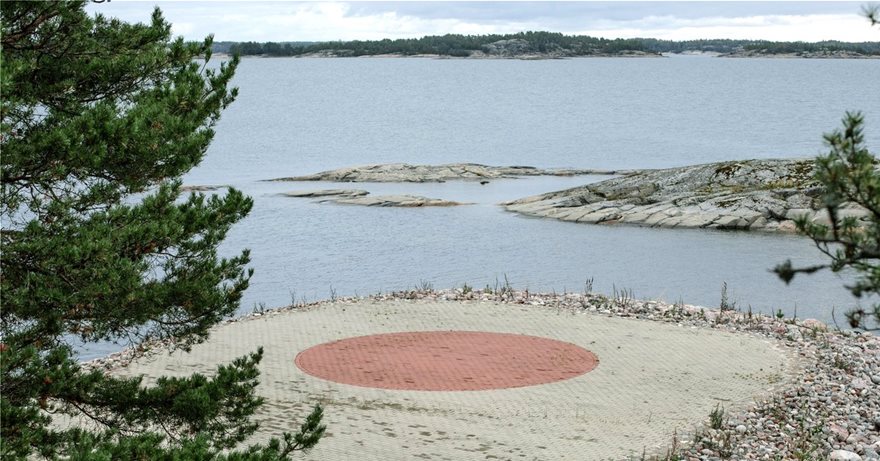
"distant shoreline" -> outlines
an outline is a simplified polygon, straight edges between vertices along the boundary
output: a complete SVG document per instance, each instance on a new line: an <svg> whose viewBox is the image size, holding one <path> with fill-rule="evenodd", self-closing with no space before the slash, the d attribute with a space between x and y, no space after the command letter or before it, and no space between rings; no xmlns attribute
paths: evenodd
<svg viewBox="0 0 880 461"><path fill-rule="evenodd" d="M780 57L856 59L880 56L880 42L843 42L830 40L815 42L790 42L761 40L709 39L676 41L647 38L612 39L583 35L570 35L546 31L529 31L511 34L468 35L450 34L401 39L334 41L242 42L214 42L213 52L238 53L243 56L314 57L414 57L488 59L555 59L579 57L650 57L672 54L714 54L725 57Z"/></svg>
<svg viewBox="0 0 880 461"><path fill-rule="evenodd" d="M660 53L648 53L641 52L626 54L604 54L569 56L563 56L532 54L517 56L455 56L435 54L417 54L409 55L401 53L391 53L355 56L317 53L292 56L248 55L241 56L242 58L275 59L401 59L471 60L560 60L588 58L664 58L686 56L712 58L753 59L800 59L823 60L869 60L880 59L880 55L847 54L789 53L765 53L743 52L726 53L706 52ZM230 53L213 53L214 57L225 59L232 58Z"/></svg>

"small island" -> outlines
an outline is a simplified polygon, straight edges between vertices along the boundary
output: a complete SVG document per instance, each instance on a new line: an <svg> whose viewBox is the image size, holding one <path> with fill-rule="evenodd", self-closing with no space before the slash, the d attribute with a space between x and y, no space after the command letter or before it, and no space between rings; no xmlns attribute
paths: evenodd
<svg viewBox="0 0 880 461"><path fill-rule="evenodd" d="M329 189L325 190L317 190L295 191L282 194L289 197L302 198L318 198L317 203L332 203L348 205L356 205L378 207L403 207L407 208L422 207L443 207L465 205L469 204L454 201L410 195L384 195L370 196L368 191L357 189Z"/></svg>
<svg viewBox="0 0 880 461"><path fill-rule="evenodd" d="M565 176L631 174L632 170L554 169L543 169L530 166L491 166L473 163L459 163L439 165L415 165L403 163L391 163L349 167L315 173L311 175L275 178L267 181L315 181L348 182L442 182L453 180L485 181L499 179L509 179L530 176Z"/></svg>
<svg viewBox="0 0 880 461"><path fill-rule="evenodd" d="M802 159L764 159L724 162L656 170L644 170L620 177L561 191L520 199L502 204L506 210L530 216L593 224L611 224L622 223L652 227L730 229L792 232L796 230L794 219L804 216L811 221L826 224L830 222L821 200L822 189L813 178L814 160ZM839 214L866 220L869 212L854 205L844 205Z"/></svg>

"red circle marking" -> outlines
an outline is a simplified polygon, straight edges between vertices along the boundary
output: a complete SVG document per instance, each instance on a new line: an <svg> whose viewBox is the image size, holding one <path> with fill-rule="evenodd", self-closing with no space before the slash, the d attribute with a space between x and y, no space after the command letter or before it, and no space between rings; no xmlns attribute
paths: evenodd
<svg viewBox="0 0 880 461"><path fill-rule="evenodd" d="M384 334L356 337L317 345L301 352L295 358L296 365L310 375L330 381L364 387L401 390L451 391L499 389L520 387L560 381L587 373L597 366L599 360L592 352L570 343L539 337L515 334L459 331L428 331Z"/></svg>

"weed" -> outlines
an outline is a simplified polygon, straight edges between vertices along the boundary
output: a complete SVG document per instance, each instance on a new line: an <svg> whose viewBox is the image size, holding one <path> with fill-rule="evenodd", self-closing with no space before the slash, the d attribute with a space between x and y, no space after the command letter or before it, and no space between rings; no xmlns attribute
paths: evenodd
<svg viewBox="0 0 880 461"><path fill-rule="evenodd" d="M680 461L683 459L679 452L680 450L680 443L676 429L674 430L671 445L664 455L660 456L653 456L649 458L646 455L646 451L643 447L643 451L641 455L640 461Z"/></svg>
<svg viewBox="0 0 880 461"><path fill-rule="evenodd" d="M679 299L673 304L671 308L664 313L664 316L668 317L679 318L684 317L685 313L683 300L680 296Z"/></svg>
<svg viewBox="0 0 880 461"><path fill-rule="evenodd" d="M782 310L781 309L777 309L777 311L775 315L777 319L782 320L784 317L785 316Z"/></svg>
<svg viewBox="0 0 880 461"><path fill-rule="evenodd" d="M594 281L594 277L591 277L585 281L584 288L584 294L591 294L593 290Z"/></svg>
<svg viewBox="0 0 880 461"><path fill-rule="evenodd" d="M852 363L848 361L843 358L838 354L836 354L831 362L833 367L844 371L850 374L854 368Z"/></svg>
<svg viewBox="0 0 880 461"><path fill-rule="evenodd" d="M705 432L701 429L698 426L694 431L692 444L695 446L702 442L702 441L706 436L706 432Z"/></svg>
<svg viewBox="0 0 880 461"><path fill-rule="evenodd" d="M807 406L804 405L798 415L795 427L793 433L793 439L791 451L795 459L802 461L817 459L823 444L823 431L824 421L814 422L813 420L816 415L812 415Z"/></svg>
<svg viewBox="0 0 880 461"><path fill-rule="evenodd" d="M720 457L724 460L730 459L733 455L733 446L731 438L732 434L730 430L722 431L721 438L721 443L717 450Z"/></svg>
<svg viewBox="0 0 880 461"><path fill-rule="evenodd" d="M258 314L262 314L266 312L267 308L265 302L261 302L257 303L254 303L253 310L252 308L252 313Z"/></svg>
<svg viewBox="0 0 880 461"><path fill-rule="evenodd" d="M338 295L336 290L331 284L329 289L330 291L330 298L331 302L333 302L337 301L338 297Z"/></svg>
<svg viewBox="0 0 880 461"><path fill-rule="evenodd" d="M466 295L471 293L473 290L474 289L465 282L461 288L462 294Z"/></svg>
<svg viewBox="0 0 880 461"><path fill-rule="evenodd" d="M617 285L613 285L613 301L617 307L622 308L629 308L633 302L635 298L633 290L624 288L618 290L616 286Z"/></svg>
<svg viewBox="0 0 880 461"><path fill-rule="evenodd" d="M509 281L507 274L505 272L504 277L504 281L503 285L499 285L499 281L496 276L494 293L496 294L499 300L512 299L514 291Z"/></svg>
<svg viewBox="0 0 880 461"><path fill-rule="evenodd" d="M432 282L425 280L420 280L418 285L415 288L416 291L424 294L433 292L434 288Z"/></svg>
<svg viewBox="0 0 880 461"><path fill-rule="evenodd" d="M728 287L726 282L722 282L721 295L720 309L722 312L735 310L735 302L730 302L728 297L727 288Z"/></svg>
<svg viewBox="0 0 880 461"><path fill-rule="evenodd" d="M724 421L724 417L725 409L717 403L715 409L710 412L710 428L717 430L719 430L723 427Z"/></svg>
<svg viewBox="0 0 880 461"><path fill-rule="evenodd" d="M672 446L668 449L662 461L681 461L681 457L679 453L679 441L677 431L673 431Z"/></svg>

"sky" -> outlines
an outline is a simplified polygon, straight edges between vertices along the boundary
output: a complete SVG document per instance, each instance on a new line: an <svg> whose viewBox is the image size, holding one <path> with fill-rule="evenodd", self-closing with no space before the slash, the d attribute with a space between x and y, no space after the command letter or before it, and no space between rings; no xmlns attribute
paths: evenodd
<svg viewBox="0 0 880 461"><path fill-rule="evenodd" d="M657 1L627 2L531 1L497 2L458 1L448 2L314 2L239 0L213 1L178 1L107 0L87 5L89 11L133 22L147 22L155 5L160 7L175 33L196 41L212 33L217 41L302 41L369 40L421 37L425 35L511 33L526 31L549 31L612 38L648 37L675 40L718 38L788 41L880 41L880 27L871 27L860 11L865 4L861 2L810 2L790 1L768 2L673 2Z"/></svg>

